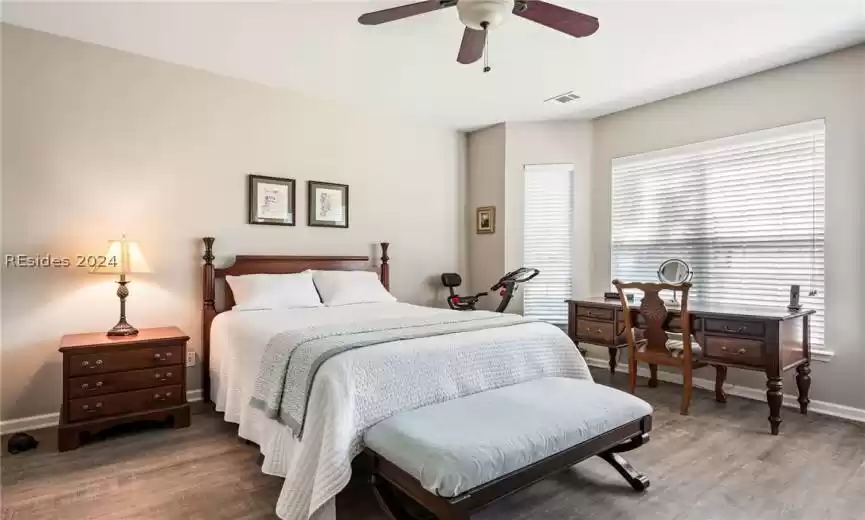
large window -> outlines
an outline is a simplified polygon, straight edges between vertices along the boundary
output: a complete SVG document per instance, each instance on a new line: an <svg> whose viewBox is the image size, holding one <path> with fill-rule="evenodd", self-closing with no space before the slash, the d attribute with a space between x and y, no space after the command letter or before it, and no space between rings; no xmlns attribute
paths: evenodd
<svg viewBox="0 0 865 520"><path fill-rule="evenodd" d="M694 272L692 298L725 304L787 306L791 284L801 285L802 305L819 311L811 320L812 347L819 348L823 346L825 170L825 122L819 120L656 152L615 159L612 166L612 276L625 281L657 281L657 268L664 259L681 258L690 264Z"/></svg>
<svg viewBox="0 0 865 520"><path fill-rule="evenodd" d="M524 285L524 315L559 324L567 324L567 306L563 301L571 297L572 283L571 249L572 245L572 204L573 196L572 187L573 165L530 165L525 167L524 218L524 266L539 269L540 273L535 279Z"/></svg>

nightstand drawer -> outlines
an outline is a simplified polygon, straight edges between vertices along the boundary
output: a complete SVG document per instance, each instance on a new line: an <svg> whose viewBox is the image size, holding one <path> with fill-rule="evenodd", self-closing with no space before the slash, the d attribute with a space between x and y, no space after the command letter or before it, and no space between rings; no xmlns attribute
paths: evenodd
<svg viewBox="0 0 865 520"><path fill-rule="evenodd" d="M69 367L70 375L77 376L146 368L166 366L183 363L183 344L131 349L93 354L70 355L69 360Z"/></svg>
<svg viewBox="0 0 865 520"><path fill-rule="evenodd" d="M175 365L166 367L105 374L71 378L68 381L68 395L72 398L86 397L166 385L182 384L183 369L182 365Z"/></svg>
<svg viewBox="0 0 865 520"><path fill-rule="evenodd" d="M143 390L70 400L68 404L68 413L69 421L81 421L101 417L125 414L179 405L183 403L182 389L181 385L172 385Z"/></svg>

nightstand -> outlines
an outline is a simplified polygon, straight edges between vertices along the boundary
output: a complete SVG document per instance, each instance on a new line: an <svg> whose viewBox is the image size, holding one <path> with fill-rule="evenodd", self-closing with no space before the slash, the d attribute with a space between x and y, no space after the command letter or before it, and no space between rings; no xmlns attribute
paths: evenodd
<svg viewBox="0 0 865 520"><path fill-rule="evenodd" d="M59 451L77 449L84 435L92 435L119 425L139 421L156 421L169 422L176 428L188 427L190 420L190 411L186 396L186 343L190 338L177 327L143 329L135 336L107 336L104 332L67 335L62 338L59 350L63 356L63 401L60 419L58 443Z"/></svg>

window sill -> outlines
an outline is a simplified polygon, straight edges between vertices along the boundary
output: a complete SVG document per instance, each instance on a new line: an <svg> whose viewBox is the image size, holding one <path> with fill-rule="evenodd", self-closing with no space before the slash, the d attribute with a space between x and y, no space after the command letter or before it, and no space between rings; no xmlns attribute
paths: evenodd
<svg viewBox="0 0 865 520"><path fill-rule="evenodd" d="M834 357L835 353L832 351L821 349L811 349L811 355L812 361L822 362L826 363L831 361ZM798 352L802 352L799 349Z"/></svg>

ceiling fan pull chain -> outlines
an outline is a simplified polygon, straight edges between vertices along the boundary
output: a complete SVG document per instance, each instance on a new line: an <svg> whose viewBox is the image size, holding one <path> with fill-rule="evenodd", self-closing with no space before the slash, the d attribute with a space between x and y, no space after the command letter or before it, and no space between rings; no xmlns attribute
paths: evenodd
<svg viewBox="0 0 865 520"><path fill-rule="evenodd" d="M491 68L489 65L489 35L488 24L489 23L485 22L482 24L484 32L484 73L490 72Z"/></svg>

